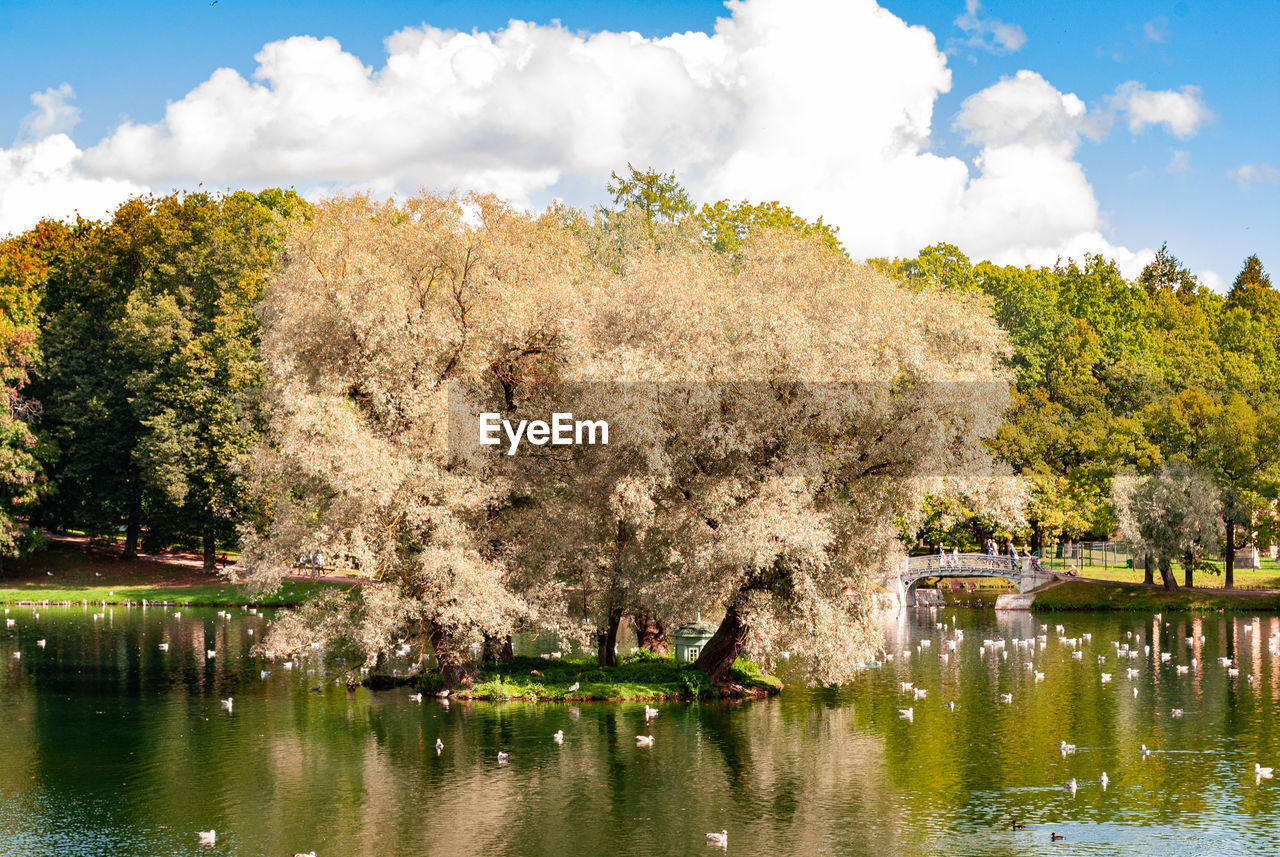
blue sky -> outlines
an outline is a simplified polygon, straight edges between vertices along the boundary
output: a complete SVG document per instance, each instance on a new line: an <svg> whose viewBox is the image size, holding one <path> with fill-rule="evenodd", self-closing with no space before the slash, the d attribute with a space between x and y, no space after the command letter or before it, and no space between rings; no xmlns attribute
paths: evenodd
<svg viewBox="0 0 1280 857"><path fill-rule="evenodd" d="M938 63L908 30L854 1L849 14L833 0L751 1L733 13L718 2L492 2L278 3L243 0L149 3L7 3L1 4L0 231L23 227L38 214L64 216L68 205L93 214L135 189L279 183L318 193L367 185L382 193L454 185L497 191L536 206L557 195L577 204L603 203L607 157L678 169L700 194L778 198L841 224L846 242L867 255L907 253L934 231L974 255L1040 263L1052 252L1115 248L1131 269L1163 241L1192 268L1231 281L1246 254L1257 252L1271 270L1280 261L1280 63L1271 51L1280 38L1280 3L987 2L967 10L964 2L884 1L886 13L930 32L951 85L940 85ZM453 139L444 131L418 150L412 127L403 141L360 160L342 149L399 129L393 93L382 117L362 133L311 150L273 136L266 120L239 128L243 86L207 96L230 112L210 114L203 134L260 135L253 149L237 152L232 140L210 150L207 171L165 112L225 67L279 95L286 79L254 80L263 45L297 36L333 37L376 76L388 60L387 36L418 25L502 34L511 19L561 26L585 38L601 31L634 31L651 40L686 31L713 32L718 18L737 17L748 31L749 11L762 31L732 41L743 54L716 67L739 69L753 38L775 52L777 67L756 68L755 83L737 90L730 81L698 104L706 87L695 79L704 47L677 48L690 73L668 84L684 114L668 113L653 92L665 92L664 68L622 46L597 46L593 69L619 78L587 98L595 111L560 139L534 119L470 118ZM824 173L805 167L824 158L843 171L840 148L805 142L785 160L771 154L793 139L782 127L746 133L774 101L769 79L794 89L806 108L782 111L778 123L815 140L853 140L855 168L823 190ZM548 72L534 98L547 98L544 111L573 113L574 74ZM924 97L932 107L922 131L918 115L907 129L821 115L822 107L892 123L894 97L908 113ZM497 76L476 110L501 113L519 82ZM332 62L332 53L301 51L281 63L285 75ZM31 95L67 85L43 123L31 120ZM904 134L921 138L878 167L875 146ZM533 35L540 57L576 51L543 28ZM351 103L309 131L363 120L354 88ZM267 110L301 110L304 128L324 106L277 98ZM693 123L692 144L711 137L721 141L678 164L691 142L672 139ZM825 63L791 74L808 38ZM404 96L414 111L433 109L439 87ZM274 144L292 146L290 158L245 164ZM925 226L898 194L881 173L899 176L903 195L919 200ZM638 107L629 119L598 108L613 98ZM1061 115L1057 94L1078 96L1084 113ZM863 193L882 213L865 217L848 200ZM64 132L75 146L41 150L36 144ZM885 44L884 57L841 58L844 42L852 55ZM591 143L579 158L557 155L585 136ZM145 137L116 135L124 122L152 130ZM1000 238L1042 218L1042 231ZM1034 73L1003 89L992 88L1021 71ZM641 129L667 124L666 135L634 133ZM934 195L929 182L955 185ZM483 166L473 154L493 146ZM1005 199L1020 187L1027 198ZM56 156L57 169L38 165ZM902 221L897 233L880 226Z"/></svg>

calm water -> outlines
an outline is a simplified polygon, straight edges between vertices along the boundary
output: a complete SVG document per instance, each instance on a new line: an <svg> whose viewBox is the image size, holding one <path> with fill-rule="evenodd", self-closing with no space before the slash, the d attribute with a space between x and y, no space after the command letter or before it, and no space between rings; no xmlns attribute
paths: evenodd
<svg viewBox="0 0 1280 857"><path fill-rule="evenodd" d="M703 832L728 828L730 853L823 855L1246 854L1280 853L1280 780L1254 780L1253 763L1280 767L1280 658L1268 653L1277 618L1167 615L1002 616L980 611L912 611L887 619L886 634L895 659L840 690L788 691L775 700L744 704L660 704L653 749L637 748L634 735L646 732L642 704L415 704L404 691L350 693L326 680L321 654L291 670L246 654L266 620L237 610L226 620L215 611L116 609L95 621L92 610L11 608L14 626L0 629L0 855L286 855L314 849L320 857L379 855L709 855ZM953 618L965 635L943 663L950 634L934 625ZM217 829L217 845L199 846L195 830ZM1116 640L1137 649L1138 658L1117 660ZM1086 635L1078 661L1063 638ZM900 691L901 681L927 689L922 700ZM1241 675L1231 678L1218 657L1236 658ZM1032 652L1012 642L1047 633ZM1007 660L985 640L1006 640ZM1080 786L1074 796L1061 784L1074 777ZM1063 740L1079 746L1073 755L1059 752ZM1026 831L1009 830L1013 817L1026 821ZM1194 656L1199 668L1178 675ZM234 697L231 714L218 701ZM1051 845L1051 830L1068 837Z"/></svg>

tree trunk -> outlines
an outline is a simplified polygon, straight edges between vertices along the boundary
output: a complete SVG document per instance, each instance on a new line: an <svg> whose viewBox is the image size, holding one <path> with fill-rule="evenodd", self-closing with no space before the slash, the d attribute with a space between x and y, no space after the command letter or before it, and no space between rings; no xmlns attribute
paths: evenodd
<svg viewBox="0 0 1280 857"><path fill-rule="evenodd" d="M209 573L217 572L215 534L211 528L206 530L203 536L203 571Z"/></svg>
<svg viewBox="0 0 1280 857"><path fill-rule="evenodd" d="M636 614L633 618L635 625L639 647L655 653L661 653L667 651L667 640L664 626L658 619L644 614Z"/></svg>
<svg viewBox="0 0 1280 857"><path fill-rule="evenodd" d="M126 532L124 549L121 556L121 560L132 560L137 558L137 552L140 530L140 504L136 498L130 500L129 508L126 525Z"/></svg>
<svg viewBox="0 0 1280 857"><path fill-rule="evenodd" d="M461 687L470 687L476 671L474 665L467 661L459 647L453 644L451 640L437 629L433 627L430 636L432 647L441 671L443 686L451 690Z"/></svg>
<svg viewBox="0 0 1280 857"><path fill-rule="evenodd" d="M1144 557L1144 584L1149 585L1154 585L1154 557L1147 553Z"/></svg>
<svg viewBox="0 0 1280 857"><path fill-rule="evenodd" d="M733 685L729 678L729 670L745 645L749 630L749 625L739 612L737 603L731 603L727 610L725 616L716 632L703 648L694 664L695 668L705 673L715 686L726 689L733 689Z"/></svg>
<svg viewBox="0 0 1280 857"><path fill-rule="evenodd" d="M1176 579L1172 571L1170 561L1166 558L1162 557L1159 561L1159 568L1164 588L1168 591L1175 591L1179 588Z"/></svg>
<svg viewBox="0 0 1280 857"><path fill-rule="evenodd" d="M1194 562L1194 557L1190 554L1183 556L1185 588L1194 588L1193 574Z"/></svg>
<svg viewBox="0 0 1280 857"><path fill-rule="evenodd" d="M607 614L605 631L597 634L598 644L598 663L600 667L617 666L617 654L616 649L618 629L623 615L623 609L619 607L611 607Z"/></svg>
<svg viewBox="0 0 1280 857"><path fill-rule="evenodd" d="M486 662L511 662L514 658L512 638L509 634L501 638L489 635L485 635L482 648L482 660Z"/></svg>
<svg viewBox="0 0 1280 857"><path fill-rule="evenodd" d="M1229 511L1226 523L1226 551L1224 575L1225 579L1224 584L1226 589L1232 589L1234 584L1234 568L1236 551L1235 532L1236 527L1233 516Z"/></svg>

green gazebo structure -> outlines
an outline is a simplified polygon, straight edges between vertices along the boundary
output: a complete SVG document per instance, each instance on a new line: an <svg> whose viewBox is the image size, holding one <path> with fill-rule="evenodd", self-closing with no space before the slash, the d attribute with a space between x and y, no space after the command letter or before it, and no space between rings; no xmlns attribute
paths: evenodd
<svg viewBox="0 0 1280 857"><path fill-rule="evenodd" d="M678 661L692 662L696 661L705 645L714 635L717 629L715 625L701 620L687 623L676 629L673 635L673 643L675 656Z"/></svg>

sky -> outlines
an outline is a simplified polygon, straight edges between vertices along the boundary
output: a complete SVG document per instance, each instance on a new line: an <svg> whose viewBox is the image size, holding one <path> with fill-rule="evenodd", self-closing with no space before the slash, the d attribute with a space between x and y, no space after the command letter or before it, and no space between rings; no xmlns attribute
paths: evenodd
<svg viewBox="0 0 1280 857"><path fill-rule="evenodd" d="M426 189L494 192L522 206L606 204L609 174L629 164L674 172L696 200L779 200L808 217L824 216L855 257L908 256L939 240L954 243L975 260L1038 265L1091 252L1109 255L1132 277L1163 242L1211 287L1224 291L1252 252L1272 271L1280 264L1280 61L1271 50L1280 39L1280 2L1013 2L1009 0L782 0L615 2L278 2L247 0L84 3L3 0L0 20L0 235L27 229L42 217L103 217L132 194L180 189L291 186L311 197L354 191L405 195Z"/></svg>

